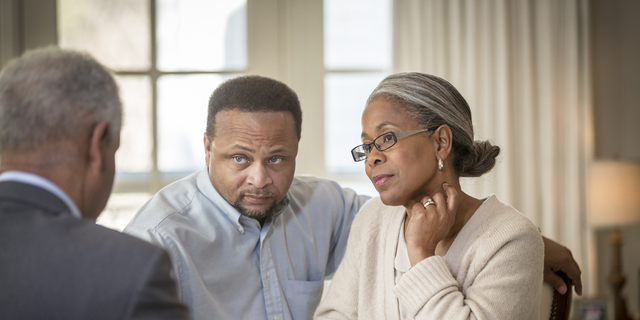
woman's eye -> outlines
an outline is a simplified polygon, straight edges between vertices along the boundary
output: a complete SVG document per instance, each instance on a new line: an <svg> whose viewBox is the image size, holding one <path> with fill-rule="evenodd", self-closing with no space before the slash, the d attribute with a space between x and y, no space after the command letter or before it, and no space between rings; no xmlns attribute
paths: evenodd
<svg viewBox="0 0 640 320"><path fill-rule="evenodd" d="M383 138L384 142L388 142L393 140L393 136L390 134L386 135Z"/></svg>
<svg viewBox="0 0 640 320"><path fill-rule="evenodd" d="M282 158L273 157L269 159L269 162L273 164L277 164L281 162L282 160Z"/></svg>
<svg viewBox="0 0 640 320"><path fill-rule="evenodd" d="M246 159L240 156L234 156L233 158L236 163L245 163L246 161Z"/></svg>

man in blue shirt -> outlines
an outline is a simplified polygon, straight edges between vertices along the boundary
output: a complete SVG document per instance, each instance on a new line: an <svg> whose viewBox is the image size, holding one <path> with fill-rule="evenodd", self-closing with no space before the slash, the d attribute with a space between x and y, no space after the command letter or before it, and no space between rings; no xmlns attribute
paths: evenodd
<svg viewBox="0 0 640 320"><path fill-rule="evenodd" d="M258 76L244 76L229 80L217 88L210 98L206 132L204 136L205 159L207 167L162 189L142 207L124 231L165 247L170 253L182 300L190 306L193 319L310 319L321 298L324 280L336 270L344 254L351 224L356 213L368 198L328 180L307 176L294 176L295 163L301 131L302 114L297 95L282 82ZM556 257L566 258L568 250L557 250Z"/></svg>

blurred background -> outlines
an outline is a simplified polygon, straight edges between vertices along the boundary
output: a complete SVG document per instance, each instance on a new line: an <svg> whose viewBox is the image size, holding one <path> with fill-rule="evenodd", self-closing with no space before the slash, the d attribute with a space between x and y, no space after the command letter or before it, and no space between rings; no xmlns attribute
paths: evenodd
<svg viewBox="0 0 640 320"><path fill-rule="evenodd" d="M640 1L622 0L509 1L435 0L109 0L0 0L0 65L29 49L49 45L86 51L113 70L119 84L125 112L121 146L117 154L117 173L112 197L98 223L121 230L140 206L162 187L205 166L203 143L208 97L222 81L243 74L258 74L282 80L298 93L303 109L303 129L296 172L327 177L365 194L377 194L364 174L362 163L354 163L348 151L360 142L360 118L367 96L384 77L392 72L417 71L444 77L460 90L472 108L477 140L491 140L503 148L495 170L480 178L463 180L463 189L480 198L493 193L522 212L540 227L542 234L570 248L582 269L586 297L609 300L612 295L608 278L615 257L609 243L610 232L617 227L622 235L621 268L627 280L622 292L631 315L639 318L640 208L631 210L632 219L604 224L596 221L590 200L605 186L590 178L595 163L638 164L640 155ZM628 193L625 199L640 198L640 189L621 181Z"/></svg>

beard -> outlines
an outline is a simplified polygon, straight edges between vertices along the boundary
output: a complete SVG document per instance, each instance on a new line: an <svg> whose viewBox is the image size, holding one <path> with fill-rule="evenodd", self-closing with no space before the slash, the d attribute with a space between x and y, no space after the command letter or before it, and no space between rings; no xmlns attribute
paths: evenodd
<svg viewBox="0 0 640 320"><path fill-rule="evenodd" d="M241 215L260 221L264 221L265 219L274 215L280 207L280 201L273 201L266 209L262 210L251 210L246 208L241 204L241 200L243 199L246 194L259 195L267 195L273 197L275 196L275 194L262 190L255 190L250 192L246 191L241 192L236 199L232 205Z"/></svg>

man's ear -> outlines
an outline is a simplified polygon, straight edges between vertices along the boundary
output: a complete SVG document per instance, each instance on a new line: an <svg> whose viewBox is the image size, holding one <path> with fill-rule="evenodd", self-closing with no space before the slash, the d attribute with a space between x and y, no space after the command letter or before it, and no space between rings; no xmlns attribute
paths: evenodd
<svg viewBox="0 0 640 320"><path fill-rule="evenodd" d="M110 127L108 121L101 121L96 124L91 132L89 140L89 144L87 152L88 160L88 165L92 170L98 170L94 172L102 172L104 165L106 152L109 146L109 139Z"/></svg>
<svg viewBox="0 0 640 320"><path fill-rule="evenodd" d="M206 132L205 131L203 141L205 153L205 164L208 168L210 162L211 154L211 142L208 137Z"/></svg>
<svg viewBox="0 0 640 320"><path fill-rule="evenodd" d="M445 160L452 151L452 145L453 139L452 132L449 126L445 124L440 126L434 133L433 136L437 141L437 154L439 159Z"/></svg>

